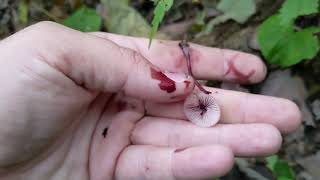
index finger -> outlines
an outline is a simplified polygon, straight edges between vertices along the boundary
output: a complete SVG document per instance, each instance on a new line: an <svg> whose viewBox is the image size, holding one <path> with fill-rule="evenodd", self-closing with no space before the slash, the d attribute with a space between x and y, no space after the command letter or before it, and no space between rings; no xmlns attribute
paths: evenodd
<svg viewBox="0 0 320 180"><path fill-rule="evenodd" d="M244 84L249 83L255 83L263 80L266 74L266 68L261 59L253 55L241 52L226 49L212 48L190 43L190 59L193 73L197 79L228 81L232 81ZM110 40L121 46L129 48L139 52L152 63L164 70L168 70L172 72L187 72L187 63L182 51L179 46L179 42L175 41L153 40L152 46L148 50L148 39L132 37L99 32L91 33L91 34L102 38Z"/></svg>

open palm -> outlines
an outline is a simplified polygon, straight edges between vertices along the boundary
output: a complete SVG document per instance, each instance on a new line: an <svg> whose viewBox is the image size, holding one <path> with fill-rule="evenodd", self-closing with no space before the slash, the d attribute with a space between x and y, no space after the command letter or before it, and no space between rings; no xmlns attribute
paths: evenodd
<svg viewBox="0 0 320 180"><path fill-rule="evenodd" d="M149 51L147 47L147 40L104 33L96 33L86 34L72 30L50 22L42 22L26 29L0 42L1 69L0 74L2 85L0 93L0 179L84 179L100 180L115 179L198 179L221 176L232 168L234 156L265 156L276 152L281 146L281 134L293 131L300 124L300 114L295 104L287 100L205 87L214 93L214 97L220 105L222 112L220 123L212 128L200 128L187 121L183 111L183 99L194 90L194 80L185 74L187 71L186 62L177 42L163 41L155 41ZM234 51L210 48L192 44L190 50L193 72L196 78L223 81L234 81L244 83L254 83L263 79L266 73L263 63L255 56Z"/></svg>

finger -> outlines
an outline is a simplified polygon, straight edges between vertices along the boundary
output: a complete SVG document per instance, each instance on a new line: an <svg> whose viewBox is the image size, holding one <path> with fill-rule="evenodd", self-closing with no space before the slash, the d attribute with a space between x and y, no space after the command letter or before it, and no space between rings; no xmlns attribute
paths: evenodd
<svg viewBox="0 0 320 180"><path fill-rule="evenodd" d="M121 112L117 104L119 102L118 95L112 98L104 108L104 112L97 115L100 116L99 120L96 124L93 136L89 136L92 140L90 148L90 159L89 164L90 172L90 179L100 180L113 179L117 159L122 151L130 144L130 135L137 121L143 117L144 111L143 102L130 97L125 97L121 96L121 105Z"/></svg>
<svg viewBox="0 0 320 180"><path fill-rule="evenodd" d="M182 150L170 148L151 146L137 146L133 145L125 149L120 156L118 162L116 169L116 179L149 180L156 180L161 179L170 180L181 179L185 180L192 179L201 179L221 176L227 173L232 168L233 162L233 156L231 151L227 148L219 145L195 147L189 148Z"/></svg>
<svg viewBox="0 0 320 180"><path fill-rule="evenodd" d="M13 44L19 41L18 47L22 47L26 46L26 51L34 53L27 64L35 63L55 69L77 84L93 91L116 92L123 91L127 95L139 98L164 102L175 100L173 97L181 98L181 96L189 93L193 88L193 83L191 78L182 73L177 73L163 72L144 58L143 56L135 51L121 47L110 41L87 34L76 31L54 23L46 22L42 22L30 27L15 35L10 39ZM29 46L30 42L34 42L35 46ZM22 51L22 48L17 48Z"/></svg>
<svg viewBox="0 0 320 180"><path fill-rule="evenodd" d="M282 140L280 132L276 128L271 125L265 124L223 124L217 125L211 128L200 128L187 121L150 117L145 117L137 124L132 134L131 139L134 144L142 145L149 144L159 146L165 146L177 148L183 148L195 146L219 144L230 148L236 156L264 156L273 154L279 150Z"/></svg>
<svg viewBox="0 0 320 180"><path fill-rule="evenodd" d="M231 50L212 48L198 45L190 43L190 51L192 70L195 76L199 79L224 80L242 83L254 83L263 80L266 74L266 68L263 62L256 56L249 54ZM129 37L107 33L97 32L92 34L102 38L111 40L121 46L136 50L145 56L150 61L163 69L168 69L174 72L187 72L187 66L185 58L178 44L180 42L158 40L154 40L150 49L148 49L148 39Z"/></svg>
<svg viewBox="0 0 320 180"><path fill-rule="evenodd" d="M288 133L293 131L300 125L301 121L301 116L300 111L295 103L285 99L266 96L260 95L256 95L245 93L232 91L213 88L206 87L205 89L209 91L213 92L212 95L216 100L220 107L221 113L221 118L220 123L264 123L271 124L278 128L282 133ZM186 119L183 110L183 101L176 103L167 103L165 104L148 102L146 105L147 114L153 116L173 118L180 119Z"/></svg>

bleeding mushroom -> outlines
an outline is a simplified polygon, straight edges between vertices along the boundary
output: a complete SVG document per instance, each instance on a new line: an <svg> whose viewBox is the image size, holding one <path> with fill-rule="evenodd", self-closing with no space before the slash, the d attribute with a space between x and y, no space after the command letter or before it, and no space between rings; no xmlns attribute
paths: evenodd
<svg viewBox="0 0 320 180"><path fill-rule="evenodd" d="M197 81L192 72L190 56L189 47L190 47L188 43L186 41L182 41L179 45L184 55L187 62L188 72L191 77L195 80L195 85L198 87L199 91L195 92L194 92L187 97L184 103L184 112L187 118L192 122L198 126L203 127L209 127L214 125L219 121L220 117L220 108L213 96L209 95L212 93L203 88L201 84L197 82Z"/></svg>

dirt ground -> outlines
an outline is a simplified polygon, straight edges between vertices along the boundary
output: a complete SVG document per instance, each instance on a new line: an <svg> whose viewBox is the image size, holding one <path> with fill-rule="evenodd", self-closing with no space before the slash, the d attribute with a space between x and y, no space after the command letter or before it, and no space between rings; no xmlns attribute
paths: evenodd
<svg viewBox="0 0 320 180"><path fill-rule="evenodd" d="M289 163L295 172L297 179L302 180L316 180L320 179L320 94L320 57L319 55L313 60L304 62L287 69L281 69L275 66L268 65L268 75L267 80L258 84L246 86L233 85L216 82L205 82L209 85L237 90L288 98L292 100L298 104L303 114L303 124L296 132L285 137L282 148L278 155ZM244 23L240 24L230 20L215 27L209 35L197 37L200 28L198 15L205 7L208 11L207 16L201 20L207 22L220 13L214 8L218 1L216 0L207 0L211 6L206 8L203 4L194 4L187 0L179 0L172 8L162 24L160 31L164 38L173 39L179 39L186 38L190 41L209 46L239 50L255 54L261 56L257 43L256 36L257 29L262 22L268 17L274 14L281 6L283 0L256 0L257 12ZM105 8L106 13L102 10L103 8L99 0L30 0L28 10L28 23L22 23L19 19L19 0L0 0L0 39L4 38L17 31L31 24L44 20L61 21L82 5L96 9L104 19L108 19L108 8ZM220 179L228 180L241 179L241 180L254 179L274 179L272 174L266 166L264 158L238 158L232 172ZM144 0L131 0L129 5L140 14L144 17L146 22L151 22L153 6L152 2ZM320 16L300 18L297 22L298 25L303 26L311 24L320 26ZM117 33L117 29L111 26L106 26L108 20L104 20L101 30ZM128 30L132 30L129 25ZM124 25L120 28L126 28Z"/></svg>

